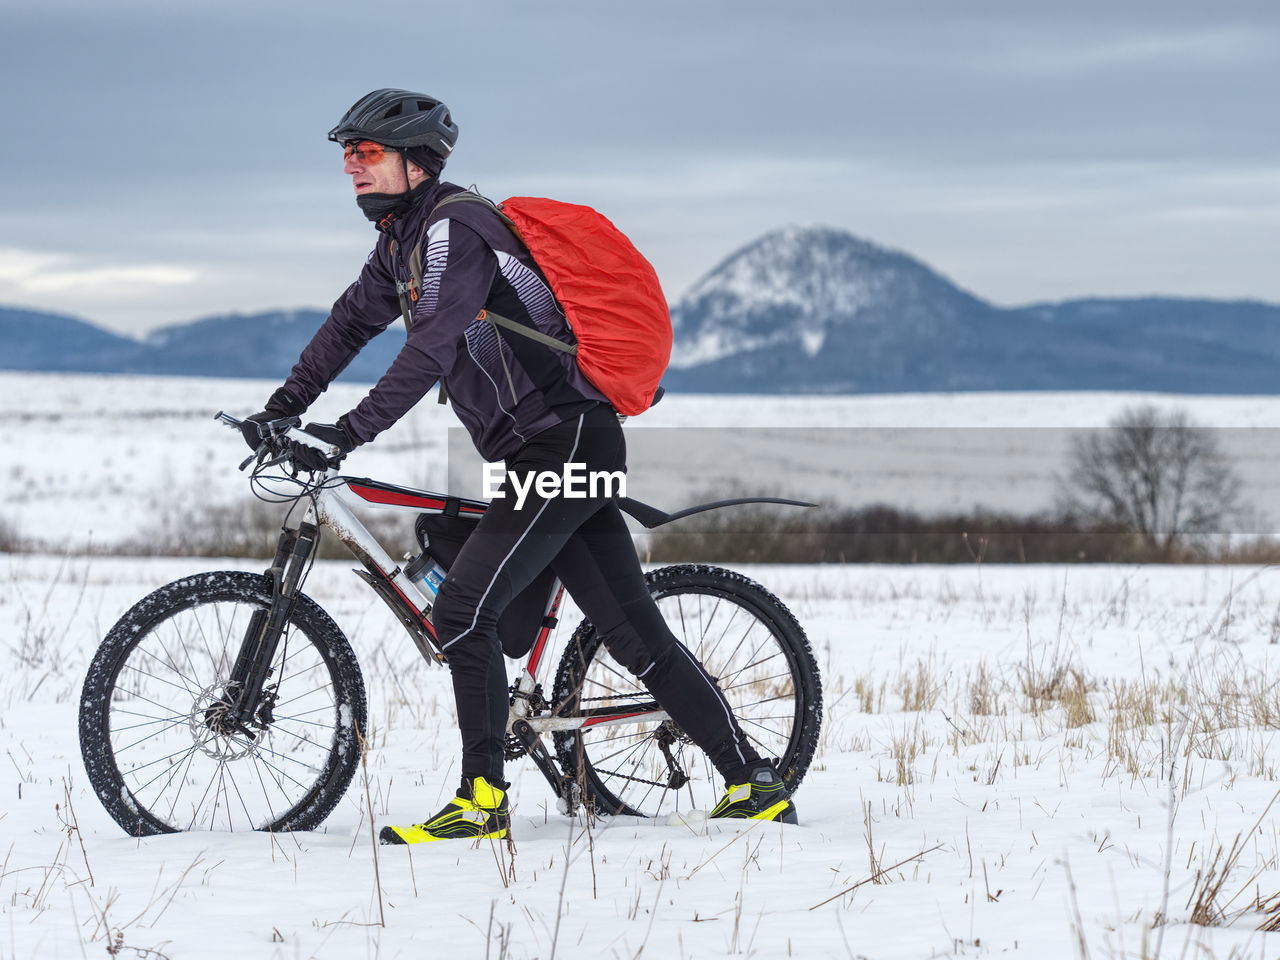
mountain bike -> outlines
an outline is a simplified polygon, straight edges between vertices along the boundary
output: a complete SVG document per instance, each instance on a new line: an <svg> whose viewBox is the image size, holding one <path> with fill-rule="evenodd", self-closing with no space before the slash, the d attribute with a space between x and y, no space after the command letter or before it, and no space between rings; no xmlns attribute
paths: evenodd
<svg viewBox="0 0 1280 960"><path fill-rule="evenodd" d="M303 443L337 453L301 430L297 417L269 423L268 437L251 462L250 483L255 495L287 506L274 558L266 572L223 571L189 576L155 590L127 611L104 638L88 670L80 703L79 735L86 772L105 809L129 835L148 835L197 829L309 830L317 828L339 803L359 764L368 711L362 673L352 646L334 620L302 590L324 530L346 545L364 568L354 571L386 603L428 663L445 663L431 620L432 591L372 536L352 508L371 507L463 524L478 522L489 504L363 478L290 469L290 444ZM553 576L524 635L524 660L511 687L506 757L529 757L542 773L568 816L583 804L599 814L652 817L713 807L721 789L712 766L637 679L610 658L589 619L574 624L547 694L544 686L566 589ZM737 572L701 564L678 564L646 573L648 587L672 630L719 685L760 755L776 758L780 774L794 792L810 765L818 740L823 708L819 672L804 631L790 611L768 590ZM618 504L649 529L693 513L742 502L800 503L772 498L720 501L671 514L623 497ZM435 547L420 531L418 565ZM216 419L238 429L241 421L220 413Z"/></svg>

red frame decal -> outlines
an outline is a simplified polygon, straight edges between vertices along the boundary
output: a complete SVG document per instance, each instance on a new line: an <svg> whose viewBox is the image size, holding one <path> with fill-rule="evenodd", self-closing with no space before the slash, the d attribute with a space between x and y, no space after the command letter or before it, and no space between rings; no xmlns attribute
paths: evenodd
<svg viewBox="0 0 1280 960"><path fill-rule="evenodd" d="M540 631L530 654L527 668L530 675L536 677L538 666L545 649L551 630L550 626L543 626ZM544 619L552 619L556 617L561 600L564 594L564 587L561 583L549 609L544 616Z"/></svg>
<svg viewBox="0 0 1280 960"><path fill-rule="evenodd" d="M447 499L437 496L392 490L349 482L347 486L355 495L368 502L390 505L411 507L424 510L443 510L447 504ZM482 516L486 510L480 508L461 505L460 514Z"/></svg>

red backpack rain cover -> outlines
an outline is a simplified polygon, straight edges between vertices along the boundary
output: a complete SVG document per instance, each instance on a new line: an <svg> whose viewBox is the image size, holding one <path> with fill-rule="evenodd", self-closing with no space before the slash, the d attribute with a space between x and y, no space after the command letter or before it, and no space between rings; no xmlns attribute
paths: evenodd
<svg viewBox="0 0 1280 960"><path fill-rule="evenodd" d="M633 416L649 408L670 358L673 336L669 309L654 268L619 229L593 208L542 198L513 196L499 205L545 275L578 341L577 361L585 376L608 398L619 413Z"/></svg>

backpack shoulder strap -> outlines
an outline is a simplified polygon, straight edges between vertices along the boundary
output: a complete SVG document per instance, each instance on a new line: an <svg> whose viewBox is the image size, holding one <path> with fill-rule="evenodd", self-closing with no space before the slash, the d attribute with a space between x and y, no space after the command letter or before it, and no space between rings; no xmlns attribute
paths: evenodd
<svg viewBox="0 0 1280 960"><path fill-rule="evenodd" d="M488 207L501 219L519 240L520 235L512 220L503 213L500 205L471 190L460 190L437 202L425 219L416 242L410 251L408 261L411 278L408 284L401 282L396 285L407 332L412 324L412 303L416 301L421 292L423 283L422 247L425 242L429 228L436 220L436 213L443 207L451 203L464 202L474 202Z"/></svg>
<svg viewBox="0 0 1280 960"><path fill-rule="evenodd" d="M498 216L519 239L519 233L514 223L504 212L501 204L495 203L477 192L468 189L456 192L438 202L433 209L431 216L442 207L452 203L463 202L470 202L479 203L487 207Z"/></svg>
<svg viewBox="0 0 1280 960"><path fill-rule="evenodd" d="M515 224L503 211L500 205L472 190L460 190L437 202L424 222L417 241L410 253L408 264L412 278L406 289L400 292L401 306L407 332L412 323L410 301L416 301L422 288L423 276L421 249L437 212L447 204L463 202L478 203L490 208L505 224L519 241L524 242ZM496 328L501 328L570 355L576 355L578 351L577 343L569 344L496 313L486 308L481 310L477 318L488 322ZM517 400L514 385L503 354L499 351L513 399ZM444 404L448 400L441 382L438 402Z"/></svg>

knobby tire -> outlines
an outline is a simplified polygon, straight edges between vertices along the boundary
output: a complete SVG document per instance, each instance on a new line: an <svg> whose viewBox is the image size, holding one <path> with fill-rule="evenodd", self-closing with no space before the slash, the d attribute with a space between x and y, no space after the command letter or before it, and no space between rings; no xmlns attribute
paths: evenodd
<svg viewBox="0 0 1280 960"><path fill-rule="evenodd" d="M309 597L296 597L267 685L277 684L275 702L260 714L265 728L254 735L219 734L207 720L225 699L223 689L252 612L270 606L273 582L266 575L226 571L192 576L161 587L132 607L109 632L93 659L83 686L79 722L82 755L88 777L105 809L128 834L141 836L195 829L314 830L340 801L354 774L360 758L358 731L366 730L367 710L361 671L349 643L334 621Z"/></svg>

